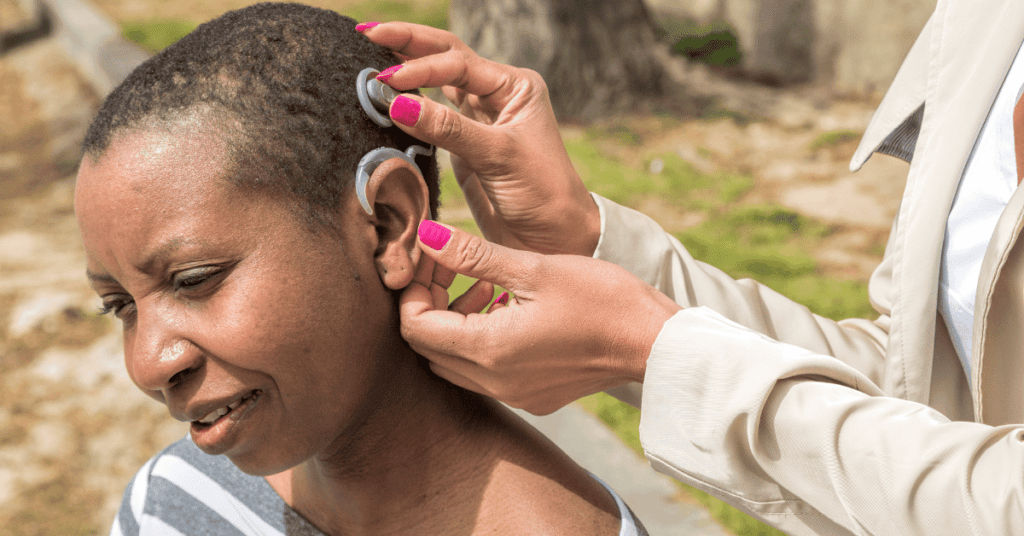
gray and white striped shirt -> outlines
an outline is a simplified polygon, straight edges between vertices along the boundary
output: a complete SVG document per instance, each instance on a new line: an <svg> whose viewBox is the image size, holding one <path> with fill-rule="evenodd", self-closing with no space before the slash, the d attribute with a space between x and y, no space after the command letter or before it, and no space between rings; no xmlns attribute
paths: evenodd
<svg viewBox="0 0 1024 536"><path fill-rule="evenodd" d="M126 489L120 509L112 527L111 536L324 536L321 532L285 503L262 477L245 474L226 457L206 455L187 437L173 444L145 464ZM648 536L647 532L618 495L598 478L614 497L619 508L622 520L620 536Z"/></svg>

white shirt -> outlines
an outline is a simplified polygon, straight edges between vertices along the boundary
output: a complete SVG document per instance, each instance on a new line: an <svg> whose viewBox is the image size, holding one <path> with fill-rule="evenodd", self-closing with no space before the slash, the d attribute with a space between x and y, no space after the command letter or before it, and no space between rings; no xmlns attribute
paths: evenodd
<svg viewBox="0 0 1024 536"><path fill-rule="evenodd" d="M942 254L938 298L939 311L946 324L969 382L971 377L971 361L975 299L982 261L998 219L1017 186L1017 177L1013 127L1013 112L1024 81L1024 56L1018 52L981 131L958 188L946 226L946 235Z"/></svg>

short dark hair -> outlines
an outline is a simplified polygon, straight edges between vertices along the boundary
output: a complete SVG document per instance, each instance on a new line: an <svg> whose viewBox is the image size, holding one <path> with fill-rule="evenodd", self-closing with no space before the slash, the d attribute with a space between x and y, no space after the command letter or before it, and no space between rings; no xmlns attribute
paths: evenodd
<svg viewBox="0 0 1024 536"><path fill-rule="evenodd" d="M357 75L366 66L381 70L398 62L389 50L372 43L354 29L356 21L327 10L292 3L261 3L227 13L197 27L194 31L137 67L104 101L85 138L82 152L94 159L100 158L118 132L144 126L153 120L166 121L206 106L225 129L231 175L239 186L287 194L296 200L311 223L330 225L345 190L353 181L361 156L378 147L392 147L404 150L413 144L426 145L394 127L382 128L372 122L360 106L355 87ZM416 159L428 185L431 215L436 215L439 191L436 156L420 157Z"/></svg>

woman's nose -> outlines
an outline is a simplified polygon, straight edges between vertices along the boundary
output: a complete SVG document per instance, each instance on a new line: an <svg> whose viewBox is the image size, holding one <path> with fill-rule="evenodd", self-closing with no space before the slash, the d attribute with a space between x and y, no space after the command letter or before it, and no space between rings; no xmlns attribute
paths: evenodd
<svg viewBox="0 0 1024 536"><path fill-rule="evenodd" d="M143 315L140 309L131 340L125 340L125 350L126 366L134 382L145 391L165 391L184 381L189 374L199 368L202 363L202 353L169 319L154 315Z"/></svg>

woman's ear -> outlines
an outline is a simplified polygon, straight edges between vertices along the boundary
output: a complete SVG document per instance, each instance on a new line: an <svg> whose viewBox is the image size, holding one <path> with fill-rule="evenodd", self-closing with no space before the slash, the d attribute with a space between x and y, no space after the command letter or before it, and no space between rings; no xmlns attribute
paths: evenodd
<svg viewBox="0 0 1024 536"><path fill-rule="evenodd" d="M377 244L374 252L375 264L381 280L387 288L394 290L405 288L412 280L421 255L417 241L417 230L420 222L429 217L429 195L427 186L417 167L400 158L392 158L378 165L371 175L366 187L367 200L375 213L370 217L377 232Z"/></svg>

